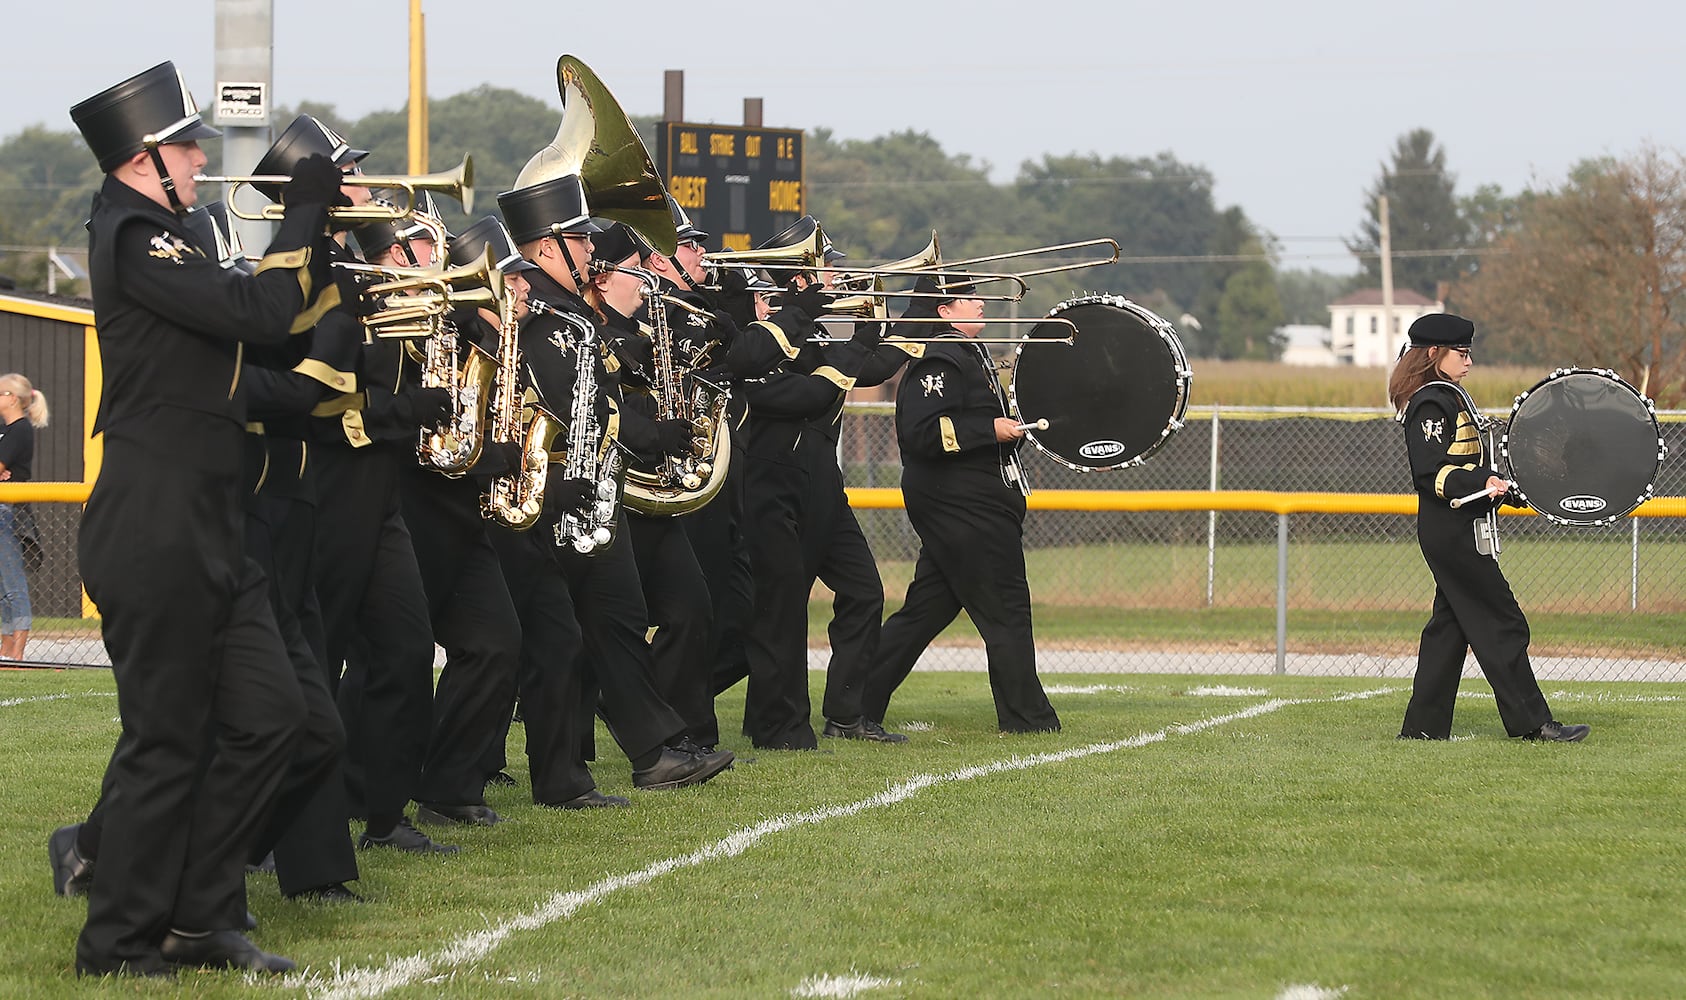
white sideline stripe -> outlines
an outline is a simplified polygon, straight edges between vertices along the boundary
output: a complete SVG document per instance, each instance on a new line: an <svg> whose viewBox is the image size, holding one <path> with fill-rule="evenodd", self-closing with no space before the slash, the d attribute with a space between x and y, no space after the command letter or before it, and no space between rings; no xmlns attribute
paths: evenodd
<svg viewBox="0 0 1686 1000"><path fill-rule="evenodd" d="M1669 703L1680 702L1686 699L1676 695L1637 695L1602 693L1589 694L1559 690L1550 693L1548 697L1554 701L1566 701L1604 703ZM1496 698L1491 691L1459 691L1457 697L1461 699L1492 701Z"/></svg>
<svg viewBox="0 0 1686 1000"><path fill-rule="evenodd" d="M901 981L884 979L858 973L851 970L851 974L840 976L825 975L808 977L790 991L792 996L803 998L853 998L864 992L889 987L901 986Z"/></svg>
<svg viewBox="0 0 1686 1000"><path fill-rule="evenodd" d="M1050 685L1045 688L1045 694L1060 694L1083 695L1107 692L1129 692L1135 689L1126 685L1095 684L1097 685Z"/></svg>
<svg viewBox="0 0 1686 1000"><path fill-rule="evenodd" d="M1345 995L1350 987L1325 988L1314 984L1296 984L1285 987L1277 996L1275 1000L1334 1000Z"/></svg>
<svg viewBox="0 0 1686 1000"><path fill-rule="evenodd" d="M68 699L82 697L115 697L115 692L100 692L91 691L80 693L66 693L34 696L0 700L0 708L11 707L24 704Z"/></svg>
<svg viewBox="0 0 1686 1000"><path fill-rule="evenodd" d="M582 889L556 893L531 911L507 919L487 929L465 934L429 955L418 953L376 969L358 968L336 971L331 980L305 972L284 977L279 985L291 989L303 988L328 1000L379 997L388 991L426 979L438 966L456 967L483 959L516 931L535 930L569 917L587 905L672 872L739 855L771 835L899 803L930 787L1155 744L1173 735L1189 735L1237 721L1259 717L1290 706L1347 702L1395 693L1401 689L1389 687L1325 698L1273 699L1237 711L1120 740L1022 757L1016 756L943 774L918 774L877 795L850 803L778 816L741 829L690 854L664 859L637 871L607 878Z"/></svg>
<svg viewBox="0 0 1686 1000"><path fill-rule="evenodd" d="M934 729L934 725L926 721L909 721L898 725L897 728L905 732L929 732Z"/></svg>
<svg viewBox="0 0 1686 1000"><path fill-rule="evenodd" d="M1243 688L1219 685L1194 688L1185 693L1190 696L1207 697L1261 697L1269 694L1268 690L1260 688Z"/></svg>

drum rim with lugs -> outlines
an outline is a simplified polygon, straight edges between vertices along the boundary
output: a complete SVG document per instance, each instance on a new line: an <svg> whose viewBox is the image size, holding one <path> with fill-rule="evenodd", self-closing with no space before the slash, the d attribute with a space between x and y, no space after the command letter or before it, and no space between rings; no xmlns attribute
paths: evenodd
<svg viewBox="0 0 1686 1000"><path fill-rule="evenodd" d="M1164 367L1148 376L1169 375L1170 386L1157 386L1167 398L1157 401L1164 405L1124 433L1104 427L1073 448L1064 438L1071 425L1060 418L1070 413L1073 392L1049 393L1057 401L1043 402L1041 386L1032 389L1025 377L1027 356L1040 359L1030 362L1033 374L1037 365L1055 360L1058 352L1077 349L1087 336L1103 336L1098 332L1085 333L1080 322L1071 348L1036 345L1021 344L1015 348L1016 358L1008 393L1013 410L1023 421L1051 420L1048 430L1029 429L1025 435L1038 450L1060 464L1084 474L1138 466L1162 448L1184 424L1192 375L1182 344L1173 326L1157 314L1120 294L1086 294L1061 301L1047 314L1047 318L1064 317L1083 306L1106 306L1129 315L1146 331L1152 332L1163 351ZM1073 373L1073 378L1094 374L1119 379L1109 384L1101 381L1090 387L1092 396L1104 389L1118 394L1129 391L1121 379L1126 376L1141 376L1142 372L1117 373L1095 369ZM1070 337L1070 329L1062 324L1039 324L1026 333L1025 341ZM1078 354L1060 360L1073 365Z"/></svg>
<svg viewBox="0 0 1686 1000"><path fill-rule="evenodd" d="M1557 369L1516 397L1499 449L1518 498L1542 516L1556 523L1582 527L1608 525L1630 513L1654 495L1656 476L1668 448L1657 425L1654 403L1612 369L1570 367ZM1620 414L1612 406L1561 414L1541 409L1574 386L1595 386L1609 399L1622 401ZM1548 418L1556 419L1556 426L1536 432L1532 425ZM1597 433L1625 436L1613 441L1596 438ZM1536 433L1552 437L1549 441L1535 440ZM1626 468L1610 467L1620 461Z"/></svg>

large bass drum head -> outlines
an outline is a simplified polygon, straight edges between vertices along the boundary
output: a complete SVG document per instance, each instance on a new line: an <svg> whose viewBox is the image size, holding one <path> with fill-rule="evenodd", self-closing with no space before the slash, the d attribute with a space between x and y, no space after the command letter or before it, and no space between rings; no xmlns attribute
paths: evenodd
<svg viewBox="0 0 1686 1000"><path fill-rule="evenodd" d="M1664 448L1651 403L1610 370L1561 369L1518 397L1500 447L1522 499L1540 514L1560 523L1586 525L1605 524L1627 514L1651 496Z"/></svg>
<svg viewBox="0 0 1686 1000"><path fill-rule="evenodd" d="M1027 435L1036 447L1054 459L1079 471L1098 471L1140 464L1182 426L1191 378L1181 344L1170 324L1150 311L1120 296L1092 296L1059 303L1048 316L1072 321L1078 329L1072 345L1021 343L1010 388L1016 412L1024 422L1049 421L1047 430L1030 430ZM1032 328L1025 340L1059 340L1071 335L1069 326L1044 322Z"/></svg>

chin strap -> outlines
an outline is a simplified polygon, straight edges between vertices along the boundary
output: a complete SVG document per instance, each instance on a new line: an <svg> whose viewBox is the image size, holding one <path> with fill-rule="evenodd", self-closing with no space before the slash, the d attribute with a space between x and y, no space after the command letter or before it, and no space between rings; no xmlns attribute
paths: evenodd
<svg viewBox="0 0 1686 1000"><path fill-rule="evenodd" d="M553 238L561 253L576 287L576 293L583 297L587 286L587 282L575 260L569 248L569 244L561 232L553 233Z"/></svg>
<svg viewBox="0 0 1686 1000"><path fill-rule="evenodd" d="M187 210L180 200L175 188L175 184L161 156L160 144L154 135L146 135L142 140L159 178L160 184L170 204L171 210L177 214L184 214Z"/></svg>

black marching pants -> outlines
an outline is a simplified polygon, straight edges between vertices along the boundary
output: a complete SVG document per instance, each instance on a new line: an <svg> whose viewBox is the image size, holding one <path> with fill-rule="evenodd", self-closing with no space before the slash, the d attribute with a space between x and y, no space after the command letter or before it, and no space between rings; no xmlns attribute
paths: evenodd
<svg viewBox="0 0 1686 1000"><path fill-rule="evenodd" d="M592 790L596 785L579 752L583 688L581 666L584 644L566 579L556 559L549 524L542 524L523 533L497 527L489 529L520 624L519 692L533 802L557 805Z"/></svg>
<svg viewBox="0 0 1686 1000"><path fill-rule="evenodd" d="M479 512L479 483L472 478L451 479L418 467L403 474L403 510L428 603L434 641L446 650L446 662L434 692L432 730L416 800L447 805L484 804L485 762L506 734L510 708L515 696L522 632L497 555L488 537L487 523Z"/></svg>
<svg viewBox="0 0 1686 1000"><path fill-rule="evenodd" d="M711 632L708 646L711 675L710 695L718 695L748 677L745 637L754 615L754 589L744 509L745 453L740 435L734 435L731 461L725 483L713 502L681 519L708 587L711 603ZM697 741L707 746L719 743L719 729L711 697L708 717L698 722L686 719Z"/></svg>
<svg viewBox="0 0 1686 1000"><path fill-rule="evenodd" d="M1500 717L1510 737L1531 733L1551 718L1549 708L1534 676L1528 654L1530 628L1496 560L1476 552L1472 525L1467 519L1429 508L1426 500L1418 521L1419 544L1436 583L1433 610L1421 636L1418 667L1400 734L1416 738L1449 739L1455 703L1466 653L1471 649L1494 692Z"/></svg>
<svg viewBox="0 0 1686 1000"><path fill-rule="evenodd" d="M712 606L707 582L682 522L695 515L649 518L629 512L626 519L629 536L616 544L631 544L647 609L649 625L655 628L650 644L655 689L678 714L689 734L718 730L713 711L712 660L710 653Z"/></svg>
<svg viewBox="0 0 1686 1000"><path fill-rule="evenodd" d="M139 430L123 424L106 430L105 464L83 516L78 564L90 596L100 609L105 643L112 662L123 729L106 774L100 821L104 831L85 925L77 942L77 968L84 973L159 969L158 943L171 927L195 930L239 928L244 920L244 865L267 822L296 753L331 751L331 747L302 748L300 737L307 709L277 631L263 572L243 553L239 477L243 430L237 423L208 428L202 415L161 409Z"/></svg>
<svg viewBox="0 0 1686 1000"><path fill-rule="evenodd" d="M397 490L400 463L415 461L407 447L375 445L361 449L328 445L311 451L318 464L321 504L317 537L318 597L322 611L328 670L340 676L335 693L347 734L346 774L353 812L383 827L402 816L419 789L420 773L431 729L433 640L426 598L410 537L400 512Z"/></svg>
<svg viewBox="0 0 1686 1000"><path fill-rule="evenodd" d="M893 692L906 677L923 651L963 608L984 640L998 726L1004 733L1057 730L1060 724L1037 675L1030 599L1022 545L1024 498L988 470L962 470L924 475L910 469L903 479L908 513L923 546L903 606L883 626L878 663L868 684L863 708L869 717L882 721Z"/></svg>

